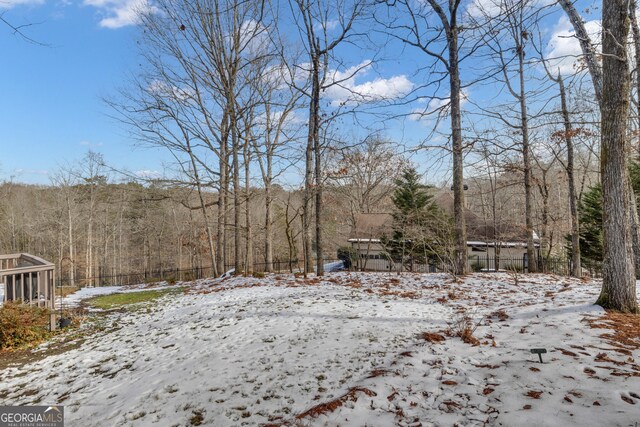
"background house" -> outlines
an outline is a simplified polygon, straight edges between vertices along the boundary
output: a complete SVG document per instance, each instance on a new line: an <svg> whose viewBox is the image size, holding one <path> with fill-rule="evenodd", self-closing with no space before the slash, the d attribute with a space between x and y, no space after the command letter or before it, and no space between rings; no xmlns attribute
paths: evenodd
<svg viewBox="0 0 640 427"><path fill-rule="evenodd" d="M468 209L466 213L467 229L467 252L470 268L477 270L489 270L513 268L525 269L526 265L526 228L522 225L503 222L495 225L488 224ZM390 237L393 232L393 216L389 213L375 213L371 214L357 214L356 219L356 224L349 237L348 242L356 259L354 267L365 270L384 271L399 269L400 265L395 265L386 252L381 241L382 236ZM414 265L414 271L424 272L433 271L433 267L428 265ZM539 249L539 239L534 232L535 246ZM443 209L447 210L446 203ZM439 205L441 200L436 201Z"/></svg>

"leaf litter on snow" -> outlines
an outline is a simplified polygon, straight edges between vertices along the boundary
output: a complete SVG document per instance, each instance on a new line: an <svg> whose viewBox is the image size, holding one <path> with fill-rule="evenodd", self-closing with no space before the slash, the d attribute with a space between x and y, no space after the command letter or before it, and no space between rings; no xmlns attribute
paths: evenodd
<svg viewBox="0 0 640 427"><path fill-rule="evenodd" d="M592 305L600 289L597 282L542 275L474 274L456 282L441 274L340 273L306 279L287 274L272 274L262 278L234 276L184 284L190 291L170 298L148 312L109 313L119 327L89 338L82 347L29 364L0 371L0 404L64 404L70 425L209 425L213 426L258 425L547 425L627 425L639 419L639 406L637 324L632 318L618 318ZM542 364L529 349L541 347L548 349Z"/></svg>

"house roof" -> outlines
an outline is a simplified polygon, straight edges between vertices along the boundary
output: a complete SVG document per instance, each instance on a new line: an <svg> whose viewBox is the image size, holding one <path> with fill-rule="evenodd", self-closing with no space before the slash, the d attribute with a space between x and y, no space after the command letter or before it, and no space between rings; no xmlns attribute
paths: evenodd
<svg viewBox="0 0 640 427"><path fill-rule="evenodd" d="M487 221L466 207L464 211L467 228L467 241L491 242L496 241L514 243L526 242L526 229L524 225L505 220L500 221L494 228L492 221ZM393 227L393 216L389 213L361 213L356 216L355 226L350 235L349 239L378 239L383 236L390 234ZM446 191L435 195L434 200L437 205L449 215L453 217L453 196ZM534 241L540 241L537 235L534 231Z"/></svg>
<svg viewBox="0 0 640 427"><path fill-rule="evenodd" d="M350 236L350 239L370 239L374 238L378 239L383 236L390 233L392 229L393 219L392 215L389 213L363 213L356 215L355 227Z"/></svg>

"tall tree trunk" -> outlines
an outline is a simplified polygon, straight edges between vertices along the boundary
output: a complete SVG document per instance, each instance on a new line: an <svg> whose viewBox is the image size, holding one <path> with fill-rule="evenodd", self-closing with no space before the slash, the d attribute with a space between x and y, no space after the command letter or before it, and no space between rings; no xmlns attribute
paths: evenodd
<svg viewBox="0 0 640 427"><path fill-rule="evenodd" d="M316 140L318 136L319 114L320 83L319 79L320 67L318 54L314 53L312 57L312 81L311 96L309 108L309 118L307 144L305 155L305 184L302 223L303 221L304 271L305 276L313 270L312 248L311 223L312 202L315 190L313 177L314 167L313 157Z"/></svg>
<svg viewBox="0 0 640 427"><path fill-rule="evenodd" d="M241 198L240 179L239 156L239 138L235 122L232 125L231 133L232 137L232 147L233 189L234 211L234 267L237 274L242 270L242 261L241 257L242 239L241 231L242 227L241 220Z"/></svg>
<svg viewBox="0 0 640 427"><path fill-rule="evenodd" d="M458 56L458 28L455 22L455 17L451 17L453 22L447 33L449 58L450 99L452 142L453 180L455 236L455 259L454 274L462 275L467 273L467 249L466 226L464 207L463 147L461 121L460 82Z"/></svg>
<svg viewBox="0 0 640 427"><path fill-rule="evenodd" d="M627 2L620 0L605 0L603 1L602 82L601 135L601 169L603 192L603 226L604 238L603 287L597 302L601 306L625 312L637 312L636 288L630 219L630 200L626 151L628 138L627 129L629 102L630 79L626 46L629 33L629 11Z"/></svg>
<svg viewBox="0 0 640 427"><path fill-rule="evenodd" d="M272 158L270 154L268 154L267 163L267 178L264 183L265 187L265 272L273 272L273 244L272 211L272 188L271 184L272 170Z"/></svg>
<svg viewBox="0 0 640 427"><path fill-rule="evenodd" d="M218 271L222 273L226 272L229 265L228 236L228 232L230 196L230 176L229 155L230 121L228 112L225 112L221 129L221 137L219 151L220 185L219 204L218 202L217 240L216 245L218 261Z"/></svg>
<svg viewBox="0 0 640 427"><path fill-rule="evenodd" d="M538 258L534 240L533 210L531 154L529 136L528 116L524 71L525 54L522 37L522 34L519 34L516 47L518 56L519 94L520 113L522 137L522 149L524 173L525 205L525 214L526 236L528 267L528 272L536 272L538 268L537 264Z"/></svg>
<svg viewBox="0 0 640 427"><path fill-rule="evenodd" d="M637 8L637 0L630 0L629 2L630 24L631 26L635 58L635 77L636 101L635 99L637 119L640 127L640 55L640 28L636 14ZM640 152L640 147L636 147L637 148Z"/></svg>
<svg viewBox="0 0 640 427"><path fill-rule="evenodd" d="M322 200L323 192L322 171L321 162L322 158L321 147L318 127L315 128L314 144L315 166L315 223L316 257L316 272L318 276L322 276L324 272L323 245L322 232Z"/></svg>
<svg viewBox="0 0 640 427"><path fill-rule="evenodd" d="M546 271L547 263L552 247L552 243L549 234L549 187L547 183L547 170L542 170L542 183L538 184L539 191L542 198L541 229L539 245L540 257L539 263L537 266L538 271L544 272Z"/></svg>
<svg viewBox="0 0 640 427"><path fill-rule="evenodd" d="M221 143L220 150L219 164L220 176L219 190L217 207L218 207L216 238L216 260L218 272L222 273L226 271L226 220L227 203L228 173L228 167L226 149L226 143Z"/></svg>
<svg viewBox="0 0 640 427"><path fill-rule="evenodd" d="M73 226L72 205L69 193L66 195L67 202L68 224L67 234L68 240L68 247L69 251L68 255L69 259L69 285L73 287L75 286L75 252L73 232Z"/></svg>
<svg viewBox="0 0 640 427"><path fill-rule="evenodd" d="M562 76L559 73L557 80L559 87L561 99L561 105L564 127L564 137L567 148L567 164L566 169L568 178L570 209L571 231L571 276L576 277L581 277L581 266L579 237L580 239L579 230L578 202L576 190L574 167L574 157L573 130L568 108L564 83Z"/></svg>
<svg viewBox="0 0 640 427"><path fill-rule="evenodd" d="M249 132L247 132L247 140L244 145L243 155L244 159L245 183L245 226L246 230L245 239L245 266L244 270L246 275L252 274L254 265L253 254L252 225L251 218L251 200L250 177L250 169L251 155L249 147L250 141Z"/></svg>
<svg viewBox="0 0 640 427"><path fill-rule="evenodd" d="M218 277L218 270L216 264L216 252L214 248L213 238L208 216L206 210L206 204L205 202L200 178L195 157L191 149L190 142L187 141L187 147L193 171L195 182L200 204L201 210L203 217L209 250L210 260L212 268L212 273L214 277Z"/></svg>
<svg viewBox="0 0 640 427"><path fill-rule="evenodd" d="M87 232L87 247L85 256L86 260L85 272L87 281L87 287L93 287L93 272L92 267L93 261L92 254L93 244L92 246L93 238L93 195L90 195L91 200L89 208L90 209L89 216Z"/></svg>
<svg viewBox="0 0 640 427"><path fill-rule="evenodd" d="M585 26L584 21L574 6L573 0L558 0L561 6L567 15L574 29L576 37L580 44L592 81L594 87L595 95L599 105L602 105L603 72L598 63L598 57L597 52L591 41L590 37Z"/></svg>
<svg viewBox="0 0 640 427"><path fill-rule="evenodd" d="M638 24L638 20L636 15L637 5L636 0L630 0L629 5L630 22L632 31L635 57L635 71L636 107L638 126L640 126L640 28ZM630 214L632 219L632 233L636 276L640 276L640 220L637 209L637 199L630 181L630 187L629 191L631 198ZM635 148L640 151L640 146Z"/></svg>

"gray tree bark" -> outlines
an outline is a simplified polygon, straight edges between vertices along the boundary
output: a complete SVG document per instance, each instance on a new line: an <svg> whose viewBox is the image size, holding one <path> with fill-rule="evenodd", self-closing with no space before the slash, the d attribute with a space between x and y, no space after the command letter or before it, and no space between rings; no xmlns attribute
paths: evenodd
<svg viewBox="0 0 640 427"><path fill-rule="evenodd" d="M590 37L587 31L582 18L574 6L572 0L558 0L561 6L567 15L574 29L576 37L580 43L582 52L593 83L595 94L598 104L602 105L602 93L603 81L602 70L597 60L597 52L591 41Z"/></svg>
<svg viewBox="0 0 640 427"><path fill-rule="evenodd" d="M629 31L629 10L627 2L622 0L603 0L602 82L601 125L601 170L603 190L603 225L604 239L603 286L597 302L601 306L625 312L637 312L636 289L630 210L630 201L626 152L628 141L627 128L629 109L630 76L628 70L628 60L626 48Z"/></svg>
<svg viewBox="0 0 640 427"><path fill-rule="evenodd" d="M461 120L461 88L458 51L459 34L460 28L457 23L460 0L450 0L449 5L449 18L436 0L428 0L429 4L440 20L446 37L448 59L446 63L450 89L450 98L453 175L454 213L454 238L455 242L454 255L454 274L463 275L468 272L467 257L466 220L464 213L464 183L463 160L463 144Z"/></svg>
<svg viewBox="0 0 640 427"><path fill-rule="evenodd" d="M567 161L566 168L568 179L571 227L571 242L572 247L571 256L571 276L576 277L581 277L581 267L579 237L579 230L578 201L576 191L574 168L574 159L573 130L568 108L564 83L562 76L559 73L556 81L558 82L561 99L561 106L564 128L564 137L567 148Z"/></svg>
<svg viewBox="0 0 640 427"><path fill-rule="evenodd" d="M520 30L515 38L518 60L519 93L518 96L520 108L520 114L522 137L522 146L524 177L525 199L525 217L528 267L528 272L536 272L538 269L538 255L535 249L533 215L532 177L531 166L531 154L529 138L529 129L526 92L524 73L524 66L525 56L523 34L525 29L519 28ZM520 20L519 25L523 24Z"/></svg>
<svg viewBox="0 0 640 427"><path fill-rule="evenodd" d="M304 272L305 276L313 270L312 241L311 229L312 221L312 202L314 198L314 194L317 188L314 188L314 163L313 159L315 149L319 135L319 111L320 83L319 79L320 67L319 55L315 53L315 47L312 55L311 74L312 84L310 96L309 110L308 133L305 155L305 182L302 220L303 226L303 236ZM321 207L316 207L317 211Z"/></svg>

